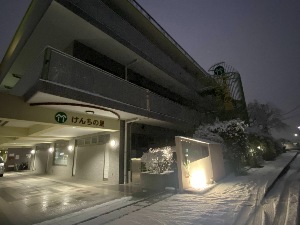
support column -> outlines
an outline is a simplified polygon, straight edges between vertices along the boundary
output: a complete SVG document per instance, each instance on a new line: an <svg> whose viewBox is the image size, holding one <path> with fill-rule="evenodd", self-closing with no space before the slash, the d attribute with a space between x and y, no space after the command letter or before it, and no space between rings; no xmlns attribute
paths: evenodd
<svg viewBox="0 0 300 225"><path fill-rule="evenodd" d="M119 152L119 184L124 184L124 160L125 154L124 156L125 144L125 122L126 121L122 120L120 122L120 135Z"/></svg>

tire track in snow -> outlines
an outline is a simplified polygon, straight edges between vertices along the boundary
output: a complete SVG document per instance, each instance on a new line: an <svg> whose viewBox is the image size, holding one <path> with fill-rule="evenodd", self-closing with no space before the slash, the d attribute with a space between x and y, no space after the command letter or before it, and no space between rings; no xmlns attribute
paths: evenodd
<svg viewBox="0 0 300 225"><path fill-rule="evenodd" d="M300 159L296 157L296 159L291 165L291 167L287 174L280 179L277 184L275 184L273 188L267 196L257 205L253 215L251 216L245 224L252 225L260 225L258 224L267 225L278 225L297 224L297 210L294 210L299 208L299 193L300 167Z"/></svg>
<svg viewBox="0 0 300 225"><path fill-rule="evenodd" d="M261 201L262 200L265 188L265 186L261 187L257 187L255 192L251 194L247 202L241 210L238 215L234 223L234 225L243 225L250 221L246 221L245 223L245 218L249 218L250 215L254 214L254 212L257 208Z"/></svg>
<svg viewBox="0 0 300 225"><path fill-rule="evenodd" d="M105 224L109 223L120 218L129 214L140 210L156 203L160 201L162 201L174 195L175 193L166 191L166 192L159 193L146 198L141 200L125 206L114 210L107 213L102 214L96 217L91 218L87 220L82 221L78 223L75 224L80 225L88 225L99 224L97 225Z"/></svg>

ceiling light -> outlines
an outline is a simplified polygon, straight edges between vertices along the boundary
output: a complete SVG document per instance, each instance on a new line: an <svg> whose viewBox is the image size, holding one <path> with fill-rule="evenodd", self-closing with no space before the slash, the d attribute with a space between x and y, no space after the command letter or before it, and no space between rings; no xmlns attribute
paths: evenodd
<svg viewBox="0 0 300 225"><path fill-rule="evenodd" d="M93 115L94 113L94 111L90 110L89 110L84 111L88 114L89 114Z"/></svg>

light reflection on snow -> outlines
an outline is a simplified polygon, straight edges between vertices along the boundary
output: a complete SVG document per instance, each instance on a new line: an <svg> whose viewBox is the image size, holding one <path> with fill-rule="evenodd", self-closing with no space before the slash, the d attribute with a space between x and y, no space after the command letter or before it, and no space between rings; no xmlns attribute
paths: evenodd
<svg viewBox="0 0 300 225"><path fill-rule="evenodd" d="M49 199L48 195L44 195L43 197L42 195L42 210L45 211L47 210L48 206Z"/></svg>

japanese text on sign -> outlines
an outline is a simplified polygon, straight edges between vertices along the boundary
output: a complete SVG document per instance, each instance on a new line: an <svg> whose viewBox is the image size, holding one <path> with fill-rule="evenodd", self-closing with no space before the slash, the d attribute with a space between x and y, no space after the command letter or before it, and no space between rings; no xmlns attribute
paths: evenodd
<svg viewBox="0 0 300 225"><path fill-rule="evenodd" d="M72 116L72 123L86 125L90 125L104 127L104 121L102 120L98 120L94 119L94 120L88 118L88 119L76 117Z"/></svg>

